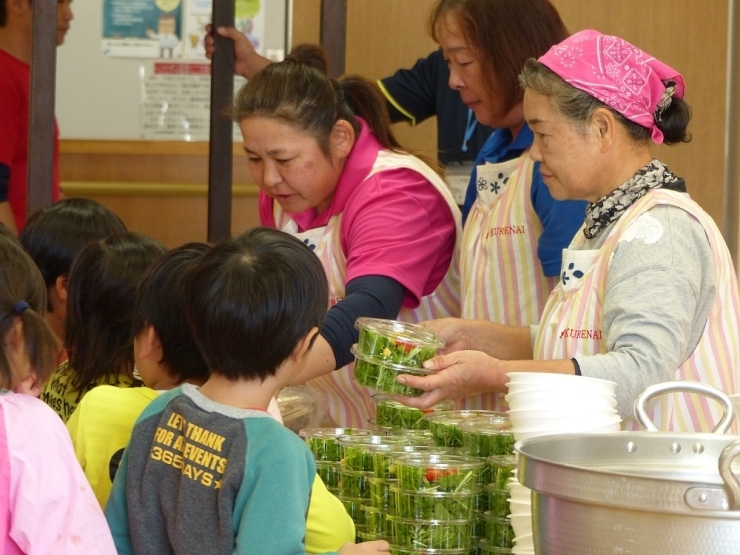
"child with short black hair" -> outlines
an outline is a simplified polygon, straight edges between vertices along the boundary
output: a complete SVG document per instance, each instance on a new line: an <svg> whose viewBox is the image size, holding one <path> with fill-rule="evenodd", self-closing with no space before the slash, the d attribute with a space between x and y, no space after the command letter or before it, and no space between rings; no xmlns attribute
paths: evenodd
<svg viewBox="0 0 740 555"><path fill-rule="evenodd" d="M19 240L40 270L48 290L48 305L45 319L60 341L64 341L69 272L74 258L85 245L93 241L98 241L111 234L127 232L126 226L116 214L100 203L90 198L67 198L36 211L31 217L19 235Z"/></svg>
<svg viewBox="0 0 740 555"><path fill-rule="evenodd" d="M266 411L272 396L300 372L326 312L328 294L326 278L318 258L300 241L281 231L258 228L217 244L190 273L186 282L187 319L212 375L201 388L186 384L153 400L137 421L106 507L106 515L119 553L156 554L208 553L213 554L305 554L306 516L312 484L317 478L315 463L307 447L295 434L272 419ZM342 555L387 552L388 543L381 541L355 545L348 542L339 551Z"/></svg>
<svg viewBox="0 0 740 555"><path fill-rule="evenodd" d="M46 303L46 288L38 269L16 240L0 233L0 554L17 555L36 553L51 553L63 555L114 555L115 549L105 519L77 462L64 426L50 408L33 396L55 368L54 357L57 341L43 319Z"/></svg>
<svg viewBox="0 0 740 555"><path fill-rule="evenodd" d="M62 364L45 387L42 398L66 422L84 395L94 387L105 384L129 387L134 384L133 373L134 365L132 319L138 283L149 266L167 250L160 242L141 234L129 232L109 236L99 241L89 243L79 252L70 269L66 329L66 346L69 350L69 360Z"/></svg>

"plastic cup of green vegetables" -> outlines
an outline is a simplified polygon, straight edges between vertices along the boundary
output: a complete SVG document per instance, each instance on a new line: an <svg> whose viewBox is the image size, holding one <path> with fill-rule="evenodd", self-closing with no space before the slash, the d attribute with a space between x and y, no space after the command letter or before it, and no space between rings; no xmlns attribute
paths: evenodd
<svg viewBox="0 0 740 555"><path fill-rule="evenodd" d="M365 513L362 509L362 505L366 504L366 500L362 498L352 498L339 495L337 496L344 506L347 512L356 526L366 526Z"/></svg>
<svg viewBox="0 0 740 555"><path fill-rule="evenodd" d="M324 483L329 491L337 494L339 486L339 473L342 463L321 461L316 462L317 473Z"/></svg>
<svg viewBox="0 0 740 555"><path fill-rule="evenodd" d="M484 487L484 492L488 494L489 502L489 507L488 511L483 511L489 513L492 517L505 518L510 514L509 498L511 493L506 489L500 489L494 488L495 484L489 484Z"/></svg>
<svg viewBox="0 0 740 555"><path fill-rule="evenodd" d="M389 450L378 450L374 452L373 459L373 467L376 477L390 479L396 479L395 467L393 464L393 459L401 455L414 453L444 454L449 452L449 449L428 445L405 445Z"/></svg>
<svg viewBox="0 0 740 555"><path fill-rule="evenodd" d="M487 457L486 462L490 478L489 482L493 484L496 489L509 489L509 480L513 475L514 470L517 468L517 463L514 455L494 455Z"/></svg>
<svg viewBox="0 0 740 555"><path fill-rule="evenodd" d="M421 368L423 362L434 357L438 349L444 347L444 342L422 326L405 322L372 318L358 318L354 326L360 331L356 350L368 358L412 368Z"/></svg>
<svg viewBox="0 0 740 555"><path fill-rule="evenodd" d="M388 538L392 534L390 523L387 519L388 510L368 505L363 505L361 510L365 511L365 518L368 533L373 534L381 538Z"/></svg>
<svg viewBox="0 0 740 555"><path fill-rule="evenodd" d="M402 518L421 520L455 520L472 519L474 512L474 498L476 494L472 492L441 492L409 491L393 486L391 489L395 496L395 514Z"/></svg>
<svg viewBox="0 0 740 555"><path fill-rule="evenodd" d="M340 462L341 458L340 447L336 439L342 436L353 436L360 435L367 436L372 434L372 430L353 428L305 428L299 431L299 436L305 440L316 461L325 461Z"/></svg>
<svg viewBox="0 0 740 555"><path fill-rule="evenodd" d="M424 418L425 414L429 414L434 412L454 410L456 403L452 400L445 400L427 409L423 410L407 406L388 394L374 394L372 398L376 408L376 424L384 429L388 428L393 429L397 428L404 429L429 429L429 422Z"/></svg>
<svg viewBox="0 0 740 555"><path fill-rule="evenodd" d="M474 548L472 549L467 547L459 549L422 549L424 548L417 549L399 546L397 545L390 545L389 550L390 555L472 555L474 552Z"/></svg>
<svg viewBox="0 0 740 555"><path fill-rule="evenodd" d="M482 410L452 410L425 414L424 418L428 420L434 443L439 446L452 447L463 447L463 434L460 428L460 423L466 420L483 416L487 416L493 419L499 419L503 422L509 423L508 416L504 413Z"/></svg>
<svg viewBox="0 0 740 555"><path fill-rule="evenodd" d="M404 437L411 444L422 446L433 446L434 444L430 429L393 429L389 435L392 436L397 436Z"/></svg>
<svg viewBox="0 0 740 555"><path fill-rule="evenodd" d="M515 441L510 423L501 421L500 417L486 415L463 421L459 425L462 432L464 448L468 455L479 457L487 457L493 455L512 455Z"/></svg>
<svg viewBox="0 0 740 555"><path fill-rule="evenodd" d="M397 545L409 547L416 549L454 549L471 548L471 533L472 521L468 519L460 520L419 520L402 518L396 515L388 515L387 519L391 520L394 541Z"/></svg>
<svg viewBox="0 0 740 555"><path fill-rule="evenodd" d="M481 555L509 555L512 553L512 549L509 547L496 547L489 544L485 538L481 538L477 543L478 553Z"/></svg>
<svg viewBox="0 0 740 555"><path fill-rule="evenodd" d="M347 498L360 498L370 500L370 484L369 480L373 477L372 471L358 471L341 469L339 473L339 496Z"/></svg>
<svg viewBox="0 0 740 555"><path fill-rule="evenodd" d="M385 535L379 535L374 533L370 531L369 525L367 531L360 531L356 532L357 542L355 543L362 543L371 541L382 540L387 540L389 536Z"/></svg>
<svg viewBox="0 0 740 555"><path fill-rule="evenodd" d="M382 450L391 450L393 446L399 447L410 443L410 440L401 436L371 435L369 436L342 436L337 439L340 446L341 465L343 469L369 471L373 471L373 455L375 451Z"/></svg>
<svg viewBox="0 0 740 555"><path fill-rule="evenodd" d="M388 393L414 397L419 396L424 392L420 389L410 387L395 380L398 375L406 374L424 377L435 371L421 368L407 366L380 359L371 358L358 351L355 344L350 350L356 357L354 372L354 379L359 385Z"/></svg>
<svg viewBox="0 0 740 555"><path fill-rule="evenodd" d="M402 454L393 459L392 464L395 468L396 476L399 481L399 486L402 490L452 492L476 492L480 490L480 474L484 466L483 461L471 457L455 455L422 453Z"/></svg>
<svg viewBox="0 0 740 555"><path fill-rule="evenodd" d="M370 506L385 510L392 510L395 506L395 497L391 491L391 487L397 484L397 480L392 480L374 477L369 479L370 501Z"/></svg>
<svg viewBox="0 0 740 555"><path fill-rule="evenodd" d="M508 518L501 518L497 516L490 511L483 513L486 524L485 538L490 546L511 548L515 535Z"/></svg>
<svg viewBox="0 0 740 555"><path fill-rule="evenodd" d="M485 490L488 486L484 484L484 491L479 491L476 495L474 501L474 512L481 513L490 509L490 494Z"/></svg>

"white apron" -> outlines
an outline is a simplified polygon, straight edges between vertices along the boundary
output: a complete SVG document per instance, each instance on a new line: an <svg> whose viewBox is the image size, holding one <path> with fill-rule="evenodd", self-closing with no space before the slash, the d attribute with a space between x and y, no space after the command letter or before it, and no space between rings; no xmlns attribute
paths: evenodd
<svg viewBox="0 0 740 555"><path fill-rule="evenodd" d="M543 231L542 225L532 206L530 195L534 163L527 151L522 156L502 163L481 165L477 167L477 198L466 221L462 242L461 287L463 319L478 319L519 326L537 324L550 292L557 282L557 277L545 277L537 252L538 240ZM462 407L470 409L507 410L503 395L493 393L468 397L462 400Z"/></svg>
<svg viewBox="0 0 740 555"><path fill-rule="evenodd" d="M409 168L420 174L432 184L448 204L456 222L456 242L449 270L434 292L422 298L419 307L414 309L402 308L398 320L413 322L449 316L460 317L459 281L459 246L462 233L460 212L444 180L425 164L413 156L381 150L366 179L384 170L398 168ZM278 203L274 203L274 215L277 228L292 234L306 243L319 257L326 272L330 290L329 308L340 301L345 295L346 260L342 251L340 232L341 214L332 216L325 227L312 229L305 232L298 232L297 224L280 207ZM308 383L326 394L329 414L339 427L365 427L373 412L370 396L373 392L355 383L353 377L353 364L313 380Z"/></svg>
<svg viewBox="0 0 740 555"><path fill-rule="evenodd" d="M696 203L683 194L657 188L634 203L616 223L602 247L596 251L581 251L582 265L567 253L563 256L563 271L572 281L564 286L560 283L552 293L546 306L534 345L534 358L540 360L565 359L606 353L606 346L603 340L602 305L610 262L619 239L632 222L656 205L665 204L681 208L697 219L704 227L713 252L717 274L717 295L710 311L704 333L691 357L674 373L674 380L691 380L706 383L732 395L736 390L736 372L740 364L740 347L738 331L738 310L740 306L737 280L731 258L720 233L713 221ZM680 431L710 431L719 419L717 404L695 395L678 393L661 396L650 414L652 421L661 429ZM639 429L639 425L633 417L622 425L627 429ZM571 244L572 248L584 242L584 235L580 231Z"/></svg>

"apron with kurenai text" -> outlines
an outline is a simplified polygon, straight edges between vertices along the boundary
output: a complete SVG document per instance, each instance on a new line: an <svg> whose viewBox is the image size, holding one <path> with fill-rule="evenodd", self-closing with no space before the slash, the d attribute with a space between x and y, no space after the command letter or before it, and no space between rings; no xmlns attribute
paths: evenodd
<svg viewBox="0 0 740 555"><path fill-rule="evenodd" d="M702 224L711 246L717 273L717 294L709 314L704 332L691 356L675 371L674 379L702 382L730 394L736 393L736 373L740 367L740 340L737 315L740 307L737 280L731 258L720 233L712 219L687 195L662 189L654 189L630 206L613 227L601 248L594 251L572 249L585 241L582 231L578 233L563 257L563 279L553 291L546 306L534 345L534 358L538 360L565 359L606 353L607 348L603 338L603 304L609 266L618 243L625 232L634 221L656 205L671 205L685 210ZM700 396L686 393L674 393L657 397L655 406L649 411L650 418L660 429L680 431L710 431L721 417L719 405ZM633 417L622 423L625 429L641 429ZM571 258L568 252L582 253Z"/></svg>
<svg viewBox="0 0 740 555"><path fill-rule="evenodd" d="M485 320L509 325L524 326L537 324L549 294L557 281L557 277L546 277L537 254L538 240L543 231L542 225L532 206L530 195L534 164L527 150L521 157L495 164L487 163L477 167L477 197L466 222L462 241L461 286L463 318ZM468 409L506 410L507 406L502 394L490 393L468 397L462 400L462 407Z"/></svg>

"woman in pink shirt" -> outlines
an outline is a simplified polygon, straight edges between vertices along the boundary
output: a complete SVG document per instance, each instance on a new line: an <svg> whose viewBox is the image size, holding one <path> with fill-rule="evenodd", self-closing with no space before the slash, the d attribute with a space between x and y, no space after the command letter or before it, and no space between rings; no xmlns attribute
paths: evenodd
<svg viewBox="0 0 740 555"><path fill-rule="evenodd" d="M375 85L359 77L346 77L336 82L327 76L325 55L319 47L298 46L284 62L269 65L244 85L235 102L235 117L240 125L252 175L259 187L261 224L291 233L312 248L322 261L330 287L329 312L301 379L326 393L329 414L338 425L362 427L372 413L369 391L353 382L348 364L354 360L349 348L358 340L354 324L359 316L415 321L460 313L457 253L461 233L460 214L444 180L431 166L401 148L392 133L384 99Z"/></svg>
<svg viewBox="0 0 740 555"><path fill-rule="evenodd" d="M0 393L0 553L7 555L115 554L115 550L105 518L76 459L68 433L58 416L45 404L35 397L55 366L56 339L42 318L46 305L46 288L38 269L14 238L0 235Z"/></svg>

